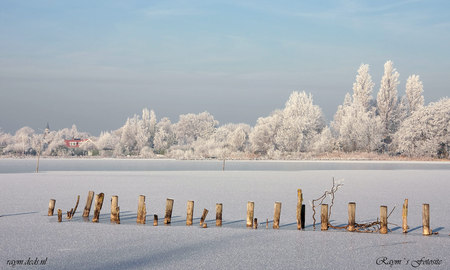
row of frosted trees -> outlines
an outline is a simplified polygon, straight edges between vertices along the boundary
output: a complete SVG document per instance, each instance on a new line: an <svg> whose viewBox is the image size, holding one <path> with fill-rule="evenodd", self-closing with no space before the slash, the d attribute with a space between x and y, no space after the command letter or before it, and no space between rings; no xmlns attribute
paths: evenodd
<svg viewBox="0 0 450 270"><path fill-rule="evenodd" d="M0 133L0 144L3 154L16 155L36 154L41 147L43 155L61 156L78 154L95 153L102 156L136 156L150 158L158 156L181 159L212 158L228 159L259 158L281 159L306 158L333 153L373 153L419 157L449 158L450 137L449 132L450 114L450 98L445 98L425 106L423 95L423 85L418 75L409 75L405 87L405 96L398 97L399 74L394 67L392 61L387 61L384 66L384 71L379 89L374 100L373 93L374 84L367 64L362 64L358 69L352 92L346 94L343 104L339 106L330 125L326 125L321 108L314 104L312 95L304 92L293 92L283 109L274 111L271 115L259 118L254 127L244 124L228 124L220 126L213 116L207 112L181 115L177 123L173 123L167 118L163 118L158 121L154 112L145 108L141 114L129 118L121 128L110 132L104 132L98 137L90 137L85 133L79 132L75 126L70 129L51 131L47 134L37 134L29 126L18 130L15 135ZM68 150L64 144L64 139L76 138L91 138L77 150Z"/></svg>

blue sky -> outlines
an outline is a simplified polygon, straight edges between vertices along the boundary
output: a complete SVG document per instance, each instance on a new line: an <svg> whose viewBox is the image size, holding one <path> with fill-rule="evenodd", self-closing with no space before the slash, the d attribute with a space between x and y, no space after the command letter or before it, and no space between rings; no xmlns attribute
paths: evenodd
<svg viewBox="0 0 450 270"><path fill-rule="evenodd" d="M253 125L258 117L268 115L274 110L282 107L293 90L311 92L329 121L346 94L351 91L356 72L361 63L370 64L372 77L375 83L374 96L378 90L385 61L392 60L400 74L399 94L403 94L407 76L419 73L424 84L425 98L427 103L449 95L450 75L450 2L446 1L195 1L15 1L1 0L0 5L0 128L11 133L23 126L42 129L48 121L54 130L75 124L82 130L97 135L103 130L113 130L121 126L127 118L147 107L154 110L159 118L166 116L176 123L180 114L210 111L221 124L243 122Z"/></svg>

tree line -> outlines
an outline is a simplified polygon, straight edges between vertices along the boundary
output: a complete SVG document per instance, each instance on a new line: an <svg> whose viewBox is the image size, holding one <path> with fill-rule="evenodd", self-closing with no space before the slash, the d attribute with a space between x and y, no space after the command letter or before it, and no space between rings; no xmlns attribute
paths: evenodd
<svg viewBox="0 0 450 270"><path fill-rule="evenodd" d="M450 142L449 128L450 122L450 101L448 97L425 105L423 94L423 84L418 75L412 75L407 78L404 97L398 95L399 75L391 60L384 64L384 71L376 98L373 98L373 89L375 85L369 71L369 65L363 63L357 71L352 93L347 93L342 104L338 107L333 119L329 125L325 122L321 108L313 103L313 97L310 93L293 91L283 108L276 110L268 116L258 118L254 127L247 124L227 124L219 126L219 122L208 112L180 115L178 122L173 123L166 117L158 120L154 111L144 108L141 115L135 115L127 120L123 126L116 130L102 133L97 137L78 131L75 125L70 129L37 133L29 127L23 127L13 135L0 131L0 153L7 156L28 155L35 155L40 152L44 156L98 155L105 157L121 157L128 156L148 158L162 157L182 159L206 159L210 158L227 159L287 159L310 158L336 153L374 153L417 158L449 158ZM65 147L64 139L81 138L89 139L78 148L72 149Z"/></svg>

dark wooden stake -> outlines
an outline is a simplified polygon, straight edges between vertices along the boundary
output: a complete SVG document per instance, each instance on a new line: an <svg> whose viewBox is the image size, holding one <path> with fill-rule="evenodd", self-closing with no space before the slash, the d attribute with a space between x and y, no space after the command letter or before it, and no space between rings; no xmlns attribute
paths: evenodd
<svg viewBox="0 0 450 270"><path fill-rule="evenodd" d="M58 222L62 222L62 211L63 210L59 209L57 211L58 218Z"/></svg>
<svg viewBox="0 0 450 270"><path fill-rule="evenodd" d="M202 226L205 220L208 213L208 210L206 209L204 209L200 220L200 225Z"/></svg>
<svg viewBox="0 0 450 270"><path fill-rule="evenodd" d="M423 204L422 218L423 226L423 235L427 236L432 234L432 230L430 228L430 217L429 208L429 204Z"/></svg>
<svg viewBox="0 0 450 270"><path fill-rule="evenodd" d="M48 212L48 216L53 216L54 212L55 205L56 201L55 199L50 199L49 204Z"/></svg>
<svg viewBox="0 0 450 270"><path fill-rule="evenodd" d="M158 215L154 214L154 217L153 226L158 226Z"/></svg>
<svg viewBox="0 0 450 270"><path fill-rule="evenodd" d="M305 207L306 209L305 204L302 205L301 220L301 228L304 229L305 227L305 214L306 212Z"/></svg>
<svg viewBox="0 0 450 270"><path fill-rule="evenodd" d="M145 196L140 194L138 204L137 221L138 224L145 224L146 222L146 213Z"/></svg>
<svg viewBox="0 0 450 270"><path fill-rule="evenodd" d="M328 204L322 204L321 207L321 230L323 231L328 230L328 224L329 226L328 219Z"/></svg>
<svg viewBox="0 0 450 270"><path fill-rule="evenodd" d="M222 203L216 203L216 226L220 227L221 225L222 227L222 217L223 207Z"/></svg>
<svg viewBox="0 0 450 270"><path fill-rule="evenodd" d="M194 205L194 201L188 201L187 204L187 213L186 224L187 226L191 226L193 223L193 219Z"/></svg>
<svg viewBox="0 0 450 270"><path fill-rule="evenodd" d="M269 227L268 225L269 223L268 219L266 219L266 229L270 228Z"/></svg>
<svg viewBox="0 0 450 270"><path fill-rule="evenodd" d="M297 229L300 230L302 229L302 206L303 198L302 193L302 189L298 189L297 198L298 196L297 207Z"/></svg>
<svg viewBox="0 0 450 270"><path fill-rule="evenodd" d="M120 217L119 212L120 214L120 209L118 206L118 196L116 195L111 197L111 214L110 219L111 223L121 224L120 223Z"/></svg>
<svg viewBox="0 0 450 270"><path fill-rule="evenodd" d="M92 220L92 222L99 222L99 217L100 213L103 203L104 197L104 193L100 193L95 196L95 203L94 216Z"/></svg>
<svg viewBox="0 0 450 270"><path fill-rule="evenodd" d="M350 202L348 205L348 225L347 230L351 232L355 231L355 219L356 203L354 202Z"/></svg>
<svg viewBox="0 0 450 270"><path fill-rule="evenodd" d="M274 207L274 220L273 229L279 229L280 218L281 212L281 202L275 202Z"/></svg>
<svg viewBox="0 0 450 270"><path fill-rule="evenodd" d="M405 199L404 201L402 213L402 229L403 233L407 233L408 231L407 219L408 213L408 199Z"/></svg>
<svg viewBox="0 0 450 270"><path fill-rule="evenodd" d="M251 228L253 227L254 209L254 202L250 201L248 201L247 206L247 219L246 226Z"/></svg>
<svg viewBox="0 0 450 270"><path fill-rule="evenodd" d="M83 214L82 216L85 217L89 217L91 207L94 196L94 191L89 191L86 203Z"/></svg>
<svg viewBox="0 0 450 270"><path fill-rule="evenodd" d="M387 218L387 206L380 206L380 233L382 234L386 234L388 233Z"/></svg>
<svg viewBox="0 0 450 270"><path fill-rule="evenodd" d="M258 222L257 218L254 218L253 227L253 229L257 229L258 227Z"/></svg>

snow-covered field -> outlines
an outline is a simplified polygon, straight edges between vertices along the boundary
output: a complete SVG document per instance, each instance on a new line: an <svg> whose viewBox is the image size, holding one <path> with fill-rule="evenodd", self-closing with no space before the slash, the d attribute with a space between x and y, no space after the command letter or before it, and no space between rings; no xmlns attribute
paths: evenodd
<svg viewBox="0 0 450 270"><path fill-rule="evenodd" d="M450 163L442 163L437 167L430 167L425 163L406 163L402 166L371 169L372 163L364 163L366 169L344 169L329 161L330 170L323 169L307 170L240 170L232 171L208 170L162 170L142 171L138 170L112 171L93 170L87 171L43 171L38 174L0 170L0 269L245 269L450 269L450 202L448 194L450 187ZM347 202L356 201L356 222L374 221L378 218L380 205L387 205L389 211L396 206L388 222L401 225L401 207L405 198L409 199L409 219L410 233L403 235L400 227L390 224L390 234L351 233L339 230L320 231L320 224L313 231L311 211L308 201L318 197L331 187L333 177L344 180L344 186L337 192L331 222L335 225L347 224ZM282 202L280 230L266 229L262 223L257 230L246 229L245 224L247 201L255 201L255 216L261 222L273 219L274 201ZM84 222L81 215L89 190L106 193L100 223ZM57 223L57 216L47 217L48 199L56 198L56 207L67 211L74 206L77 194L82 196L74 220ZM296 231L296 205L298 188L302 188L306 207L306 231ZM172 226L153 226L153 214L164 217L166 198L175 199ZM422 203L430 203L431 226L438 235L422 236ZM136 225L137 197L146 194L147 225ZM109 224L111 195L119 195L121 224ZM195 200L194 227L185 227L187 200ZM215 228L215 203L223 203L223 227ZM12 265L18 260L46 260L46 266ZM207 229L199 228L199 221L203 208L208 208ZM7 161L10 167L17 162L29 165L28 161ZM429 259L441 265L424 265ZM270 166L271 162L261 162L258 166ZM5 168L5 160L0 160L0 169ZM402 264L391 266L389 262Z"/></svg>

